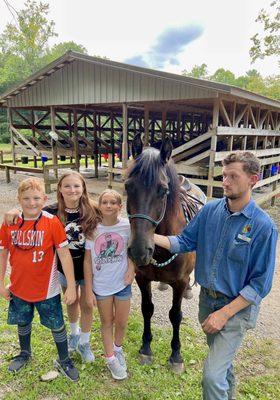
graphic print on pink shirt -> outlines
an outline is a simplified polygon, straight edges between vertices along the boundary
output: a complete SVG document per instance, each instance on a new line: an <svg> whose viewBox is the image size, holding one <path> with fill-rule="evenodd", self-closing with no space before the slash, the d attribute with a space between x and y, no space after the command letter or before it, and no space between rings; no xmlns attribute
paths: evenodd
<svg viewBox="0 0 280 400"><path fill-rule="evenodd" d="M119 234L112 232L107 232L102 234L96 239L95 244L94 250L96 255L95 262L97 270L101 269L102 264L112 263L121 261L123 256L121 254L124 248L124 240Z"/></svg>

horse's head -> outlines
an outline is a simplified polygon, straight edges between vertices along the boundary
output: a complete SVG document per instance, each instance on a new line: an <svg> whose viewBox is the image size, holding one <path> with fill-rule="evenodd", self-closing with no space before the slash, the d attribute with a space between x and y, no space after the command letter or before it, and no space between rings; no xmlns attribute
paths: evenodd
<svg viewBox="0 0 280 400"><path fill-rule="evenodd" d="M149 264L153 255L154 249L154 244L153 235L157 226L160 224L164 217L168 201L170 186L170 179L167 164L172 152L172 144L169 138L164 141L159 151L153 148L147 148L143 150L143 145L139 134L134 139L132 146L133 156L135 160L128 172L128 176L125 185L127 196L127 211L131 225L131 238L128 250L129 257L135 262L136 266L143 266Z"/></svg>

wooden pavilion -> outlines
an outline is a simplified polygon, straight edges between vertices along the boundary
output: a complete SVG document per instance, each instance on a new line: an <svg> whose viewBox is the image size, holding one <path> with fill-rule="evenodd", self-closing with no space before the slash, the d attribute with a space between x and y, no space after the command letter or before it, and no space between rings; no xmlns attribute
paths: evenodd
<svg viewBox="0 0 280 400"><path fill-rule="evenodd" d="M93 158L95 175L97 178L101 155L110 155L110 174L120 172L115 167L116 156L122 160L122 171L126 169L129 156L129 145L135 134L141 131L146 145L158 147L167 134L171 139L174 147L173 158L176 163L178 172L191 177L193 182L205 188L209 198L217 195L221 187L221 168L220 163L227 153L239 149L252 151L260 158L262 165L262 178L256 186L274 185L265 199L275 196L280 190L276 183L280 181L280 102L233 86L129 65L70 51L33 75L17 86L0 96L0 107L7 108L11 138L14 166L19 156L31 157L36 168L38 158L51 158L54 165L58 164L58 158L70 157L78 169L81 157L85 157L87 167L89 157Z"/></svg>

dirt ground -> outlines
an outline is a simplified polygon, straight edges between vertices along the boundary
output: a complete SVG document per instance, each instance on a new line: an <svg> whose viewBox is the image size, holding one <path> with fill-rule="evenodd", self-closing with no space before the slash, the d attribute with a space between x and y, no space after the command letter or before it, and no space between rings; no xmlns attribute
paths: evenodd
<svg viewBox="0 0 280 400"><path fill-rule="evenodd" d="M258 337L265 338L279 339L280 325L279 313L280 309L279 301L280 279L280 245L278 240L277 263L276 270L272 289L270 293L263 301L256 329L253 334ZM5 180L5 173L0 171L0 218L1 222L4 213L11 208L17 206L16 193L18 182L27 176L22 174L11 175L11 183L7 184ZM153 295L155 307L154 322L159 325L169 325L168 312L171 305L171 288L164 292L160 292L156 289L157 283L153 283ZM197 318L198 297L199 287L193 287L194 298L191 301L183 300L182 310L185 318L185 322L199 329ZM107 178L100 179L102 180L90 179L86 179L88 189L93 198L97 198L101 191L105 189L107 184ZM274 207L268 205L264 208L274 220L280 230L280 198L278 198ZM140 310L140 294L136 283L133 288L133 309ZM116 183L113 187L121 193L123 188L120 183ZM53 191L49 196L49 202L55 201L56 193ZM125 216L125 206L124 211Z"/></svg>

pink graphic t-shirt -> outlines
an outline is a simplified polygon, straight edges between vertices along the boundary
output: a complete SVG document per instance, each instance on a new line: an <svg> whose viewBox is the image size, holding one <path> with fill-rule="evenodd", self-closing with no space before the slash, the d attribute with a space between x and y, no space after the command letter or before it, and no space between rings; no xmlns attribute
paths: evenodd
<svg viewBox="0 0 280 400"><path fill-rule="evenodd" d="M127 246L130 233L130 227L128 219L124 218L120 218L119 222L112 226L107 226L100 224L97 226L94 240L87 240L85 248L91 251L93 275L93 289L96 294L103 296L111 295L120 291L125 288L124 277L127 270L128 263L127 258Z"/></svg>

